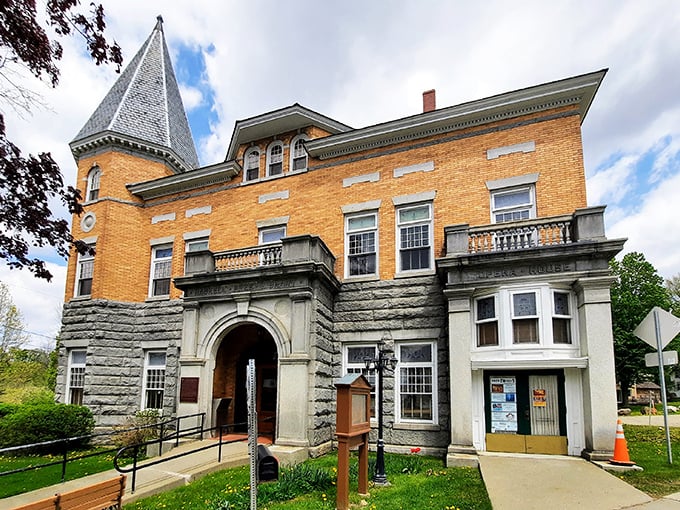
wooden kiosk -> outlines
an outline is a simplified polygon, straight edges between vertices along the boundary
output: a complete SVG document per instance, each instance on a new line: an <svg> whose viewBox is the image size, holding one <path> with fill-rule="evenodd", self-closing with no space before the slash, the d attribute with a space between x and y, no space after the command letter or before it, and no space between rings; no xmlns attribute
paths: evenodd
<svg viewBox="0 0 680 510"><path fill-rule="evenodd" d="M371 386L367 379L361 374L348 374L334 382L337 390L336 429L338 445L337 497L336 502L337 510L348 510L349 482L349 465L350 449L358 446L359 458L358 492L365 495L368 491L368 438L370 430L370 394Z"/></svg>

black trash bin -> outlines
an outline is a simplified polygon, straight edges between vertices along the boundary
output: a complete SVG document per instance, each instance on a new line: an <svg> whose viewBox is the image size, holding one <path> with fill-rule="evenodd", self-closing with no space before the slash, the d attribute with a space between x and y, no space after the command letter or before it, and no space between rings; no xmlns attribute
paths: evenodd
<svg viewBox="0 0 680 510"><path fill-rule="evenodd" d="M278 480L279 472L279 462L271 453L267 447L263 445L258 445L258 457L257 461L258 475L258 481L269 481Z"/></svg>

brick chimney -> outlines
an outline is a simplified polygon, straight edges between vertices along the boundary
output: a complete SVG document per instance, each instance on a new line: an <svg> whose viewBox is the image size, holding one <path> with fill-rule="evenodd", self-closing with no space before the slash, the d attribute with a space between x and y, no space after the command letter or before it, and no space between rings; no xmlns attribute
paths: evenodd
<svg viewBox="0 0 680 510"><path fill-rule="evenodd" d="M435 88L427 91L423 92L423 113L434 111L436 108L436 95Z"/></svg>

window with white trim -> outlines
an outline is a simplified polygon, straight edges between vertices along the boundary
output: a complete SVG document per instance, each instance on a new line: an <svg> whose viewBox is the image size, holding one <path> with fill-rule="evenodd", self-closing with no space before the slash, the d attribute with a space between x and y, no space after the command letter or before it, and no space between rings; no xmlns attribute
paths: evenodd
<svg viewBox="0 0 680 510"><path fill-rule="evenodd" d="M94 253L87 252L83 254L78 254L76 272L75 295L76 297L87 296L91 296L92 289L94 262ZM92 245L87 247L93 249Z"/></svg>
<svg viewBox="0 0 680 510"><path fill-rule="evenodd" d="M292 140L291 147L291 156L290 171L294 172L307 170L308 160L307 154L304 143L307 139L306 135L300 135Z"/></svg>
<svg viewBox="0 0 680 510"><path fill-rule="evenodd" d="M496 300L496 296L489 296L480 298L475 301L477 336L477 346L497 346L499 342L498 321Z"/></svg>
<svg viewBox="0 0 680 510"><path fill-rule="evenodd" d="M537 296L535 292L512 293L512 314L513 336L513 343L517 344L532 343L539 343L539 330L538 326L539 318L537 302Z"/></svg>
<svg viewBox="0 0 680 510"><path fill-rule="evenodd" d="M280 242L282 238L286 237L286 225L278 225L276 226L266 227L260 228L258 232L259 240L259 245L270 244Z"/></svg>
<svg viewBox="0 0 680 510"><path fill-rule="evenodd" d="M437 423L437 387L436 364L436 344L432 342L425 343L421 342L415 343L398 343L398 362L396 387L398 391L397 400L397 420L404 422L418 422Z"/></svg>
<svg viewBox="0 0 680 510"><path fill-rule="evenodd" d="M283 172L283 145L281 141L277 141L269 145L267 152L267 175L272 176L281 175Z"/></svg>
<svg viewBox="0 0 680 510"><path fill-rule="evenodd" d="M553 343L558 344L571 344L571 315L570 294L566 292L553 291L553 314L552 319Z"/></svg>
<svg viewBox="0 0 680 510"><path fill-rule="evenodd" d="M523 187L500 189L491 192L491 214L493 223L502 223L536 218L535 193L535 187L532 185Z"/></svg>
<svg viewBox="0 0 680 510"><path fill-rule="evenodd" d="M489 350L494 348L509 349L519 349L554 348L560 350L578 350L578 315L574 313L575 307L575 295L566 288L544 284L527 287L502 287L494 294L480 296L474 299L473 320L476 336L474 348L481 350Z"/></svg>
<svg viewBox="0 0 680 510"><path fill-rule="evenodd" d="M86 365L86 350L74 349L69 352L68 363L67 399L68 404L83 405L84 384L84 380Z"/></svg>
<svg viewBox="0 0 680 510"><path fill-rule="evenodd" d="M432 204L421 204L414 206L405 206L397 209L398 255L398 264L399 272L404 272L429 269L433 267L432 232Z"/></svg>
<svg viewBox="0 0 680 510"><path fill-rule="evenodd" d="M162 410L163 406L166 368L166 351L148 351L145 353L143 387L143 400L142 409L155 409Z"/></svg>
<svg viewBox="0 0 680 510"><path fill-rule="evenodd" d="M208 250L209 246L209 240L206 236L202 238L198 238L189 240L186 240L185 245L185 250L188 254L188 252L192 252Z"/></svg>
<svg viewBox="0 0 680 510"><path fill-rule="evenodd" d="M100 185L101 169L95 165L90 171L87 176L86 195L86 201L90 201L98 199L99 195Z"/></svg>
<svg viewBox="0 0 680 510"><path fill-rule="evenodd" d="M161 245L152 247L151 275L150 284L150 297L169 296L170 292L170 288L172 265L172 255L173 249L172 245Z"/></svg>
<svg viewBox="0 0 680 510"><path fill-rule="evenodd" d="M372 419L376 416L375 412L377 399L376 380L375 368L371 367L367 371L365 362L366 358L375 359L377 355L376 345L345 345L343 361L344 361L343 373L358 374L364 375L371 385L370 396L371 394L371 401L370 411Z"/></svg>
<svg viewBox="0 0 680 510"><path fill-rule="evenodd" d="M371 212L345 216L345 234L346 272L347 277L358 276L376 275L378 270L378 258L377 254L378 244L378 236L377 213Z"/></svg>
<svg viewBox="0 0 680 510"><path fill-rule="evenodd" d="M260 159L260 152L258 148L252 147L247 150L244 155L244 181L251 181L259 179Z"/></svg>

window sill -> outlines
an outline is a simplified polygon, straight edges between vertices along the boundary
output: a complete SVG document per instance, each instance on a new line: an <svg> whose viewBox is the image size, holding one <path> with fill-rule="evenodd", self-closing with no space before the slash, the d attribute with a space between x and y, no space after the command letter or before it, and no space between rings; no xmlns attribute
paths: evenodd
<svg viewBox="0 0 680 510"><path fill-rule="evenodd" d="M403 422L394 423L393 428L395 430L428 431L441 431L441 425L434 423L425 423Z"/></svg>
<svg viewBox="0 0 680 510"><path fill-rule="evenodd" d="M75 296L71 298L71 301L85 301L90 300L92 299L91 295L84 295L80 296Z"/></svg>
<svg viewBox="0 0 680 510"><path fill-rule="evenodd" d="M418 270L396 273L394 276L395 279L415 277L422 276L426 276L435 275L436 271L433 269L426 269L424 270Z"/></svg>
<svg viewBox="0 0 680 510"><path fill-rule="evenodd" d="M168 301L170 300L170 295L165 295L163 296L150 296L146 298L145 302Z"/></svg>
<svg viewBox="0 0 680 510"><path fill-rule="evenodd" d="M379 281L380 277L377 275L360 275L362 276L356 275L358 276L347 276L344 280L345 283L353 283L368 282Z"/></svg>

